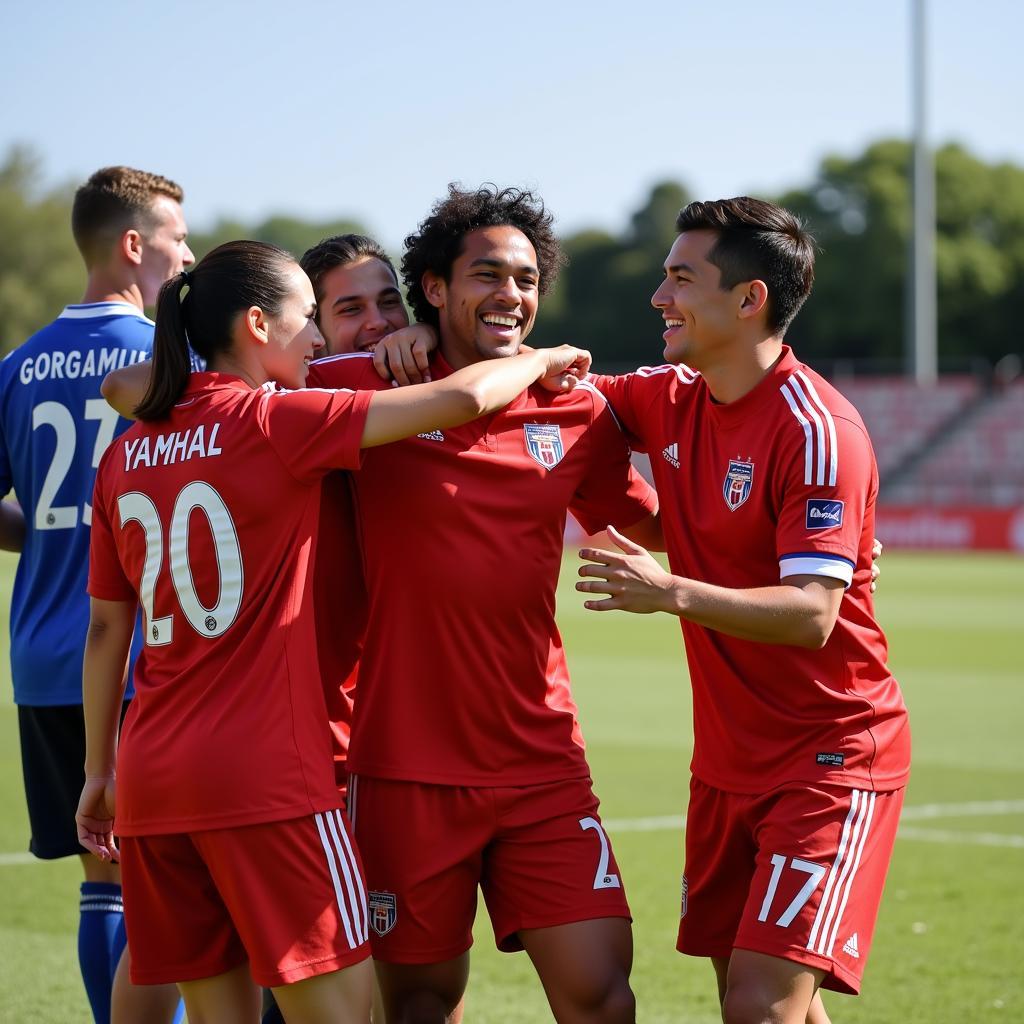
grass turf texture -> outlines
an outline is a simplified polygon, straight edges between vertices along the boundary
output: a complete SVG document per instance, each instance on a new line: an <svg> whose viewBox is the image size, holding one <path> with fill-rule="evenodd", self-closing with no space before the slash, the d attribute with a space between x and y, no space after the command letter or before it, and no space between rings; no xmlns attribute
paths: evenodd
<svg viewBox="0 0 1024 1024"><path fill-rule="evenodd" d="M861 998L824 994L835 1024L925 1024L1024 1020L1024 985L1018 959L1024 944L1020 882L1024 865L1024 766L1020 755L1024 677L1018 640L1024 609L1024 561L1004 556L886 554L877 611L890 639L891 661L911 708L916 758L906 806L958 805L932 818L909 820L897 846ZM636 955L633 976L640 1022L711 1024L719 1020L710 966L674 953L683 838L678 830L631 831L614 823L684 812L690 742L690 703L678 629L666 618L587 613L572 590L576 561L568 558L560 595L560 615L597 788L635 916ZM6 838L0 841L0 1021L46 1024L89 1024L75 956L78 863L11 863L6 854L24 851L27 839L14 710L6 682L0 710L0 805ZM466 1018L474 1024L534 1022L551 1018L527 957L496 953L487 920L478 919ZM7 601L13 576L13 559L1 557L0 600ZM965 803L1015 802L1016 810L969 808Z"/></svg>

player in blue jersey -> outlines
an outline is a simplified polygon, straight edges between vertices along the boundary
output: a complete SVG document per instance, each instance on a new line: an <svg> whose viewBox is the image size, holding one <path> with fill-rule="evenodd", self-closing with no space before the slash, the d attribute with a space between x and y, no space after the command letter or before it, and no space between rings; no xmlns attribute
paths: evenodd
<svg viewBox="0 0 1024 1024"><path fill-rule="evenodd" d="M96 172L75 194L71 227L89 273L82 304L68 305L55 321L35 334L0 363L0 496L14 489L24 514L24 536L11 604L11 671L18 710L25 788L31 827L30 851L43 860L80 855L84 867L78 945L83 979L97 1024L107 1024L111 1015L111 985L124 944L119 869L81 851L74 818L84 779L84 730L82 714L82 657L89 617L86 589L93 482L100 458L110 441L129 425L100 396L100 383L109 371L150 357L154 326L142 310L155 302L161 284L195 260L186 242L181 187L164 177L125 167L109 167ZM178 999L174 987L130 988L124 978L114 998L125 1019L166 1020ZM4 508L4 541L17 537L17 512Z"/></svg>

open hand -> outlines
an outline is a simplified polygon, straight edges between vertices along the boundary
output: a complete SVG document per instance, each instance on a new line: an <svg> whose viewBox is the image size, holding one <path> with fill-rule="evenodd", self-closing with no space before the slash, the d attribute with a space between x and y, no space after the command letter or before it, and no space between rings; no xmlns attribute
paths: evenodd
<svg viewBox="0 0 1024 1024"><path fill-rule="evenodd" d="M608 595L604 600L587 600L584 605L588 610L605 611L619 609L642 614L671 610L671 591L676 579L656 561L645 548L632 542L610 525L607 529L609 537L622 550L618 552L585 548L580 551L580 558L589 562L578 569L580 577L593 577L576 583L576 590L584 593Z"/></svg>

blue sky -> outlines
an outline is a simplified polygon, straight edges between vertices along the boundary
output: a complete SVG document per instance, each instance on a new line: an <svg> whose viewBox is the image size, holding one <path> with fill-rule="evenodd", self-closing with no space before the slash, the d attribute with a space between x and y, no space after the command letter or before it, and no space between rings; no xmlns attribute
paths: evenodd
<svg viewBox="0 0 1024 1024"><path fill-rule="evenodd" d="M314 217L355 216L394 249L451 180L523 185L539 189L564 231L590 225L619 230L656 180L678 178L699 198L776 190L808 181L824 153L855 154L869 139L909 133L909 0L773 0L761 3L557 2L535 5L450 3L188 0L158 7L143 0L81 3L58 0L8 9L0 52L0 152L13 142L29 143L42 155L47 183L82 179L102 164L127 163L169 175L186 187L186 212L194 228L208 225L219 213L249 219L279 211ZM1024 163L1022 121L1024 6L1007 0L929 0L931 133L935 141L960 140L981 157Z"/></svg>

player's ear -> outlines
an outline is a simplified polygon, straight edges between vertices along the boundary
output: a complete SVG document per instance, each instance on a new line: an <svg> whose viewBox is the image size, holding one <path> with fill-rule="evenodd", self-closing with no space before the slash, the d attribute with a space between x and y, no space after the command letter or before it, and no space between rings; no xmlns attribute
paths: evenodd
<svg viewBox="0 0 1024 1024"><path fill-rule="evenodd" d="M739 299L737 314L740 319L747 319L755 317L766 311L768 299L768 288L763 280L757 279L750 281L736 285Z"/></svg>
<svg viewBox="0 0 1024 1024"><path fill-rule="evenodd" d="M256 344L265 345L269 343L269 326L267 316L261 307L255 305L250 307L241 314L241 325L248 340Z"/></svg>
<svg viewBox="0 0 1024 1024"><path fill-rule="evenodd" d="M142 264L143 239L140 232L135 229L128 229L121 235L119 243L119 253L130 262L136 265Z"/></svg>
<svg viewBox="0 0 1024 1024"><path fill-rule="evenodd" d="M441 308L445 305L447 283L443 277L431 271L425 271L421 279L421 286L427 300L436 308Z"/></svg>

